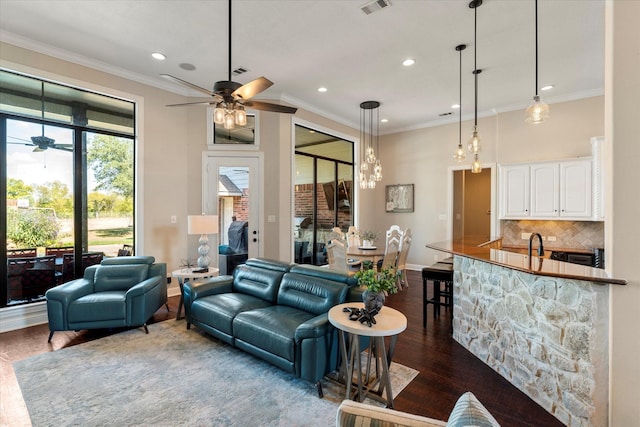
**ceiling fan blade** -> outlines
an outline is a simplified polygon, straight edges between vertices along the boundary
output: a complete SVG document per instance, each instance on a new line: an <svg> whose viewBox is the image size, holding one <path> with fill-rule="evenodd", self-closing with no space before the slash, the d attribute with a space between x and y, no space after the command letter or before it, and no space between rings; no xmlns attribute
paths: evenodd
<svg viewBox="0 0 640 427"><path fill-rule="evenodd" d="M219 102L215 100L211 100L213 101L207 101L195 102L187 103L171 104L165 106L169 107L183 106L202 105L215 105Z"/></svg>
<svg viewBox="0 0 640 427"><path fill-rule="evenodd" d="M280 113L295 114L298 108L286 106L259 101L248 101L243 103L246 107L258 110L274 112Z"/></svg>
<svg viewBox="0 0 640 427"><path fill-rule="evenodd" d="M51 148L65 151L72 152L73 152L73 145L71 144L55 144L51 146Z"/></svg>
<svg viewBox="0 0 640 427"><path fill-rule="evenodd" d="M188 87L211 96L214 96L215 94L209 90L206 89L186 81L168 74L160 74L160 76L166 79L174 82Z"/></svg>
<svg viewBox="0 0 640 427"><path fill-rule="evenodd" d="M242 86L233 92L232 95L235 97L239 97L246 100L251 98L255 96L268 88L274 83L264 77L260 77Z"/></svg>

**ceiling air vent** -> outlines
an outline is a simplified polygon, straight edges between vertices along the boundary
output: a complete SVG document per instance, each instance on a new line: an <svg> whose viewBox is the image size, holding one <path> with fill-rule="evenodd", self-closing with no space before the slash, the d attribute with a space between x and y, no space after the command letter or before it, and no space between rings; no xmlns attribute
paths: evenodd
<svg viewBox="0 0 640 427"><path fill-rule="evenodd" d="M391 4L390 0L374 0L362 6L361 5L361 10L367 15L378 11L391 5Z"/></svg>
<svg viewBox="0 0 640 427"><path fill-rule="evenodd" d="M248 71L249 70L243 67L239 67L234 70L233 69L233 74L237 76L238 75L240 75Z"/></svg>

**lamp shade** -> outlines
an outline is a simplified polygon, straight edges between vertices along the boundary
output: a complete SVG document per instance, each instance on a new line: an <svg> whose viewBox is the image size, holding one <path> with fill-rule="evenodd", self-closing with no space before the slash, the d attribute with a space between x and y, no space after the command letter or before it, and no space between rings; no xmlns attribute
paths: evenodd
<svg viewBox="0 0 640 427"><path fill-rule="evenodd" d="M210 234L214 234L218 233L218 215L188 215L188 234L203 235Z"/></svg>

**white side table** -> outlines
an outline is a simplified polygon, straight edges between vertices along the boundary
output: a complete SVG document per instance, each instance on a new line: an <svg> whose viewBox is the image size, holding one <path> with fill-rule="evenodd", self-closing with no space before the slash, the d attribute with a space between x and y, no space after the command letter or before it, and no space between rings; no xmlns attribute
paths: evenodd
<svg viewBox="0 0 640 427"><path fill-rule="evenodd" d="M171 275L178 280L180 291L180 298L176 318L178 321L180 318L184 301L184 283L190 281L190 280L214 277L218 276L219 270L218 268L209 267L209 271L201 273L196 273L192 270L196 270L199 268L186 268L174 270Z"/></svg>
<svg viewBox="0 0 640 427"><path fill-rule="evenodd" d="M350 399L355 364L358 399L362 401L375 385L379 383L379 389L372 395L381 398L388 408L393 408L393 397L389 373L389 369L398 335L407 328L407 318L400 312L385 305L375 317L376 324L370 327L356 320L349 320L349 313L342 310L347 307L362 309L365 304L352 302L338 305L330 309L328 316L330 323L338 329L340 334L340 345L342 360L341 374L346 370L346 399ZM370 362L367 366L367 372L363 375L361 363L359 338L361 336L371 337L369 349L369 362L373 354L376 358L376 374L378 374L378 367L381 367L381 373L375 377L373 382L369 381ZM385 349L384 337L391 337L389 352ZM348 352L344 333L349 333L349 347ZM382 396L386 390L386 399Z"/></svg>

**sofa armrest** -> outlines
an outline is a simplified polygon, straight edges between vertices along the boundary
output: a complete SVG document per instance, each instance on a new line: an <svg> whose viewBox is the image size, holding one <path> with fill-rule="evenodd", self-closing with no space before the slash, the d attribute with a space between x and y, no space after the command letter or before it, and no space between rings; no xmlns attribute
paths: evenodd
<svg viewBox="0 0 640 427"><path fill-rule="evenodd" d="M198 299L206 296L224 293L228 293L233 291L233 276L218 276L196 281L189 281L184 284L184 297L185 305L190 303Z"/></svg>
<svg viewBox="0 0 640 427"><path fill-rule="evenodd" d="M76 279L58 286L48 289L45 295L47 300L57 301L61 302L64 306L68 306L69 303L81 297L94 292L94 288L93 283L85 278Z"/></svg>
<svg viewBox="0 0 640 427"><path fill-rule="evenodd" d="M299 342L304 339L321 337L325 335L330 331L332 327L328 320L328 313L323 313L308 320L298 326L295 332L295 340Z"/></svg>
<svg viewBox="0 0 640 427"><path fill-rule="evenodd" d="M391 409L379 407L349 400L344 400L339 407L336 418L336 427L353 427L363 425L379 425L370 421L380 421L381 425L388 425L412 427L445 427L447 423L439 420L407 413Z"/></svg>
<svg viewBox="0 0 640 427"><path fill-rule="evenodd" d="M129 300L135 297L143 295L148 292L163 281L161 276L154 276L143 281L135 285L129 289L126 293L126 299Z"/></svg>

